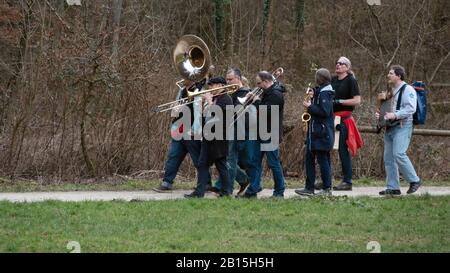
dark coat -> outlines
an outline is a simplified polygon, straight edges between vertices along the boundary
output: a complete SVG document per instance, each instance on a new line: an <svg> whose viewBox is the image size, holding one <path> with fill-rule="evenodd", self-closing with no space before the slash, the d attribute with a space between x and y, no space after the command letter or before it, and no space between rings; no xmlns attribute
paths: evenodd
<svg viewBox="0 0 450 273"><path fill-rule="evenodd" d="M283 133L283 124L284 102L284 97L282 88L278 84L274 84L266 90L264 92L261 100L255 102L255 106L256 106L259 112L262 105L267 106L267 128L270 133L272 129L271 116L271 108L274 104L279 106L279 115L278 119L279 129L279 141L281 144ZM258 128L260 128L261 121L258 113ZM269 140L263 142L269 142Z"/></svg>
<svg viewBox="0 0 450 273"><path fill-rule="evenodd" d="M334 120L333 107L334 91L331 85L324 85L314 89L314 96L312 99L312 103L308 108L308 113L311 114L311 119L308 123L308 130L306 142L307 148L311 151L331 151L334 143Z"/></svg>
<svg viewBox="0 0 450 273"><path fill-rule="evenodd" d="M221 95L214 98L214 102L222 109L223 113L223 136L222 140L215 139L211 140L201 140L207 142L207 157L208 165L212 165L216 160L228 156L228 140L226 140L226 131L227 127L225 122L226 114L225 110L227 105L233 105L233 101L231 97L227 94Z"/></svg>

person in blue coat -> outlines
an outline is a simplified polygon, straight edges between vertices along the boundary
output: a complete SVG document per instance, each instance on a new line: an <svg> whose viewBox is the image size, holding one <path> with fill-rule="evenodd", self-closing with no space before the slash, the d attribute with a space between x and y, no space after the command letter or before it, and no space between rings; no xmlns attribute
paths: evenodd
<svg viewBox="0 0 450 273"><path fill-rule="evenodd" d="M331 85L331 74L327 69L323 68L317 70L315 78L317 87L309 90L312 97L311 101L304 101L303 104L307 111L311 116L308 126L307 134L305 143L306 145L306 156L305 160L306 174L306 183L304 189L295 190L296 194L310 196L314 195L315 171L315 164L316 158L319 165L323 184L323 189L317 195L331 195L332 189L331 163L330 158L330 151L332 150L334 141L334 118L333 107L334 91Z"/></svg>

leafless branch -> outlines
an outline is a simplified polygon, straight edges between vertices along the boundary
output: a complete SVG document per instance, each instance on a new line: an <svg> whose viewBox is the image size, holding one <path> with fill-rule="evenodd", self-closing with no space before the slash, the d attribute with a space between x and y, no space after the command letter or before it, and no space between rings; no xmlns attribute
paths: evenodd
<svg viewBox="0 0 450 273"><path fill-rule="evenodd" d="M72 29L67 22L66 23L58 13L54 7L50 4L48 0L45 0L46 3L54 14L56 15L59 20L67 30L68 31L71 33L75 33L72 30Z"/></svg>
<svg viewBox="0 0 450 273"><path fill-rule="evenodd" d="M441 59L439 63L436 67L432 74L432 75L428 81L428 84L431 84L433 81L437 73L442 65L450 56L450 50L445 57Z"/></svg>

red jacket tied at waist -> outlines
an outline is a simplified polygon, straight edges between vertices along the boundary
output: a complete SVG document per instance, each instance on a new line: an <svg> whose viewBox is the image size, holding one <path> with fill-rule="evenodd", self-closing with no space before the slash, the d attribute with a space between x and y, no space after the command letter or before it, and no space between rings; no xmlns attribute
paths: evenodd
<svg viewBox="0 0 450 273"><path fill-rule="evenodd" d="M363 142L360 134L356 126L356 124L351 111L338 111L340 112L335 112L335 115L340 116L342 121L343 121L347 129L347 136L346 143L348 147L348 149L352 156L356 156L357 150L363 146Z"/></svg>

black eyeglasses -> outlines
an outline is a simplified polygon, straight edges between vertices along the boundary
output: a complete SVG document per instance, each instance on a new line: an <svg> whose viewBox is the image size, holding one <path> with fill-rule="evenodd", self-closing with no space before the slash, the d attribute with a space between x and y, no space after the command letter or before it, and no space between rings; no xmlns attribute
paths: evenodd
<svg viewBox="0 0 450 273"><path fill-rule="evenodd" d="M337 65L342 65L340 66L345 65L346 65L346 63L340 62L336 62Z"/></svg>

